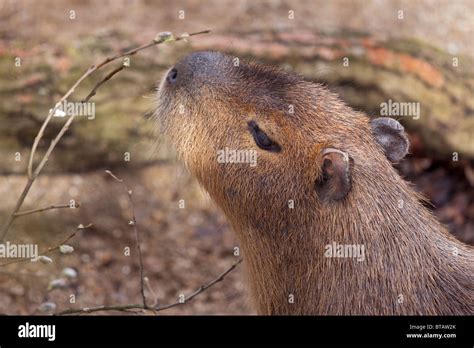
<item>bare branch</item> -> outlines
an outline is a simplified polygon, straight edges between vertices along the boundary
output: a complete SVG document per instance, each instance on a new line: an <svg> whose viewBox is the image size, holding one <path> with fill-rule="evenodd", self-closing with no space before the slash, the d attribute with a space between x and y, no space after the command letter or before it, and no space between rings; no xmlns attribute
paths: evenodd
<svg viewBox="0 0 474 348"><path fill-rule="evenodd" d="M57 144L66 132L76 116L77 115L71 115L52 142L37 167L33 170L33 164L35 155L37 148L47 126L55 113L63 101L69 97L81 83L86 78L110 62L126 56L131 56L144 49L169 41L177 41L184 40L192 36L209 33L210 29L189 34L183 34L179 37L165 36L154 39L149 43L127 51L123 53L119 53L111 57L106 58L98 64L90 66L86 71L60 99L50 111L47 117L43 123L33 143L29 159L27 173L28 171L28 179L22 192L14 207L13 211L8 217L0 232L0 242L3 242L11 225L16 217L15 214L19 212L30 189L35 180L45 165ZM107 75L105 79L95 86L91 93L84 99L88 100L94 95L97 89L119 71L119 69L111 74Z"/></svg>
<svg viewBox="0 0 474 348"><path fill-rule="evenodd" d="M148 277L144 277L144 281L148 291L152 295L154 300L152 304L151 303L151 307L156 307L158 303L158 297L155 292L152 286L151 285L150 281Z"/></svg>
<svg viewBox="0 0 474 348"><path fill-rule="evenodd" d="M34 179L30 177L29 177L27 182L20 196L15 205L15 207L13 211L8 217L6 222L3 227L1 232L0 233L0 242L3 242L9 229L15 218L15 214L19 211L32 185L34 181Z"/></svg>
<svg viewBox="0 0 474 348"><path fill-rule="evenodd" d="M116 180L118 182L122 183L123 181L124 180L120 179L116 176L110 171L109 170L105 170L105 174L106 173Z"/></svg>
<svg viewBox="0 0 474 348"><path fill-rule="evenodd" d="M83 230L89 228L93 226L92 224L85 225L85 226L81 224L81 225L78 226L74 232L70 234L67 238L60 243L52 247L50 247L46 249L39 253L39 255L44 255L58 249L63 245L66 243L76 235L78 231ZM31 260L30 258L24 258L20 259L17 259L7 262L0 264L0 268L1 267L16 263L20 263L28 261L32 261Z"/></svg>
<svg viewBox="0 0 474 348"><path fill-rule="evenodd" d="M109 80L116 74L122 70L126 67L123 63L122 65L112 71L108 74L98 83L96 85L87 96L80 102L84 103L86 102L95 95L96 95L96 92L101 85L105 83Z"/></svg>
<svg viewBox="0 0 474 348"><path fill-rule="evenodd" d="M116 176L111 171L107 170L105 172L112 177L117 181L123 185L127 193L129 199L129 203L132 215L132 219L128 224L132 226L134 232L139 261L140 277L140 287L143 305L143 309L147 307L145 294L144 291L144 271L143 262L138 232L134 205L133 200L133 191L127 187L124 181Z"/></svg>
<svg viewBox="0 0 474 348"><path fill-rule="evenodd" d="M14 214L16 217L21 216L37 213L49 210L56 209L70 208L71 209L78 208L80 207L80 203L74 203L74 206L69 205L71 204L52 205L47 207L30 210L26 211L18 212Z"/></svg>
<svg viewBox="0 0 474 348"><path fill-rule="evenodd" d="M104 305L92 307L87 308L87 307L79 309L68 309L55 313L54 315L80 314L96 312L103 311L127 311L133 309L135 309L144 310L143 305L139 304L130 304L126 305L112 305L108 306Z"/></svg>
<svg viewBox="0 0 474 348"><path fill-rule="evenodd" d="M139 304L117 305L104 305L93 307L79 309L75 309L71 308L55 313L55 315L80 314L104 311L118 311L141 310L150 311L155 313L161 311L181 305L186 303L190 301L200 294L213 286L217 283L221 281L241 263L244 259L239 259L227 269L215 278L209 282L204 284L196 290L189 295L185 297L185 300L181 302L179 301L166 305L156 307L144 306Z"/></svg>
<svg viewBox="0 0 474 348"><path fill-rule="evenodd" d="M184 301L182 302L178 301L174 303L168 305L160 306L154 310L159 311L167 309L181 305L189 301L214 285L224 279L226 275L233 271L243 260L244 259L240 259L237 261L230 267L213 280L203 285L198 289L189 295L185 297Z"/></svg>

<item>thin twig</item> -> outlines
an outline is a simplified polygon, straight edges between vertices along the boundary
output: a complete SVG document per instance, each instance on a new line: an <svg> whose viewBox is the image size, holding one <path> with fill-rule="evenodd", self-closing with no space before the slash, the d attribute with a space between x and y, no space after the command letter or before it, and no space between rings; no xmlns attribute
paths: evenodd
<svg viewBox="0 0 474 348"><path fill-rule="evenodd" d="M106 58L98 64L90 66L86 71L60 99L50 111L47 117L43 123L33 143L29 158L27 171L28 175L28 180L12 212L8 217L0 232L0 243L4 241L8 231L16 216L15 214L19 212L32 185L48 160L50 155L59 141L66 132L74 119L77 115L71 115L52 142L37 167L33 170L33 164L35 155L37 148L47 126L61 103L69 97L81 83L85 79L108 63L123 57L133 55L142 50L160 44L164 42L185 40L189 37L201 34L210 33L210 29L202 31L189 34L184 34L176 38L172 37L166 37L155 39L146 44L127 51L123 53L119 53L111 57ZM93 88L97 90L103 82Z"/></svg>
<svg viewBox="0 0 474 348"><path fill-rule="evenodd" d="M105 83L109 80L116 74L122 70L126 67L123 63L122 65L112 71L107 75L98 83L96 85L91 91L81 102L83 103L87 102L91 98L96 95L96 92L101 85Z"/></svg>
<svg viewBox="0 0 474 348"><path fill-rule="evenodd" d="M127 311L131 309L139 309L144 310L143 305L139 304L130 304L126 305L109 305L111 306L104 305L92 307L87 308L87 307L79 309L70 308L56 313L53 314L55 315L63 315L74 314L89 313L103 311Z"/></svg>
<svg viewBox="0 0 474 348"><path fill-rule="evenodd" d="M105 174L106 173L112 177L112 178L118 182L122 183L123 181L123 180L119 178L114 174L110 171L109 170L105 170Z"/></svg>
<svg viewBox="0 0 474 348"><path fill-rule="evenodd" d="M151 285L150 281L148 277L144 277L145 286L147 287L148 292L152 295L154 300L152 304L151 305L152 307L156 307L157 306L159 302L158 301L158 297L156 294L156 293Z"/></svg>
<svg viewBox="0 0 474 348"><path fill-rule="evenodd" d="M135 239L136 245L139 258L140 274L140 279L141 293L143 305L145 307L147 306L146 301L146 299L144 291L144 269L140 243L139 238L135 213L132 194L132 190L129 190L128 193L129 200L132 213L133 231L134 229Z"/></svg>
<svg viewBox="0 0 474 348"><path fill-rule="evenodd" d="M69 204L56 205L52 205L47 207L30 210L18 212L14 214L16 217L21 216L37 213L45 211L54 209L71 208L71 209L78 208L80 207L80 203L74 203L74 207Z"/></svg>
<svg viewBox="0 0 474 348"><path fill-rule="evenodd" d="M139 261L140 277L140 288L143 305L143 309L147 307L146 299L144 289L144 271L143 262L140 243L139 240L139 236L137 226L137 222L136 218L134 205L133 200L133 191L127 187L125 182L121 179L120 179L110 171L106 170L105 172L121 184L123 185L127 193L129 200L130 210L131 208L132 219L129 224L132 226L134 232Z"/></svg>
<svg viewBox="0 0 474 348"><path fill-rule="evenodd" d="M13 212L8 216L7 220L2 229L0 236L0 242L3 242L9 229L15 218L15 214L19 211L32 185L34 181L34 179L30 177L29 177L25 186L20 196L15 205Z"/></svg>
<svg viewBox="0 0 474 348"><path fill-rule="evenodd" d="M224 279L227 274L228 274L236 268L243 260L244 259L240 259L237 261L230 267L213 280L203 285L192 293L184 298L184 301L178 301L174 303L162 306L157 307L154 311L159 311L167 309L181 305L191 300L198 295Z"/></svg>
<svg viewBox="0 0 474 348"><path fill-rule="evenodd" d="M74 232L70 234L67 238L60 243L52 247L50 247L46 249L39 253L39 255L44 255L58 249L63 245L66 243L76 235L78 231L79 231L92 227L92 223L84 226L82 224L78 226ZM20 263L28 261L32 261L31 260L30 258L24 258L20 259L17 259L7 262L0 264L0 268L1 267L16 263Z"/></svg>
<svg viewBox="0 0 474 348"><path fill-rule="evenodd" d="M104 305L93 307L77 309L72 308L61 311L53 314L58 315L77 314L97 312L104 311L127 311L135 309L136 310L142 310L154 312L157 312L172 308L177 306L182 305L190 301L200 294L213 286L217 283L221 281L241 263L244 259L239 259L227 269L211 281L203 285L189 295L185 297L184 301L177 301L173 303L166 305L156 307L144 306L139 304L117 305Z"/></svg>

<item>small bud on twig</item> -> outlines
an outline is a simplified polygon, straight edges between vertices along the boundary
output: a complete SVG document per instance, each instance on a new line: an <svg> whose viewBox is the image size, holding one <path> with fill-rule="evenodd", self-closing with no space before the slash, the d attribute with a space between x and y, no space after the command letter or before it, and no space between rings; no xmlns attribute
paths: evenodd
<svg viewBox="0 0 474 348"><path fill-rule="evenodd" d="M62 278L58 278L60 279L55 279L50 282L48 286L48 291L60 288L64 288L66 285L66 280Z"/></svg>
<svg viewBox="0 0 474 348"><path fill-rule="evenodd" d="M60 252L63 254L69 254L73 252L74 250L75 249L71 246L67 245L61 245L59 248Z"/></svg>
<svg viewBox="0 0 474 348"><path fill-rule="evenodd" d="M159 32L155 37L153 41L157 43L165 42L174 40L174 37L172 33L170 32Z"/></svg>
<svg viewBox="0 0 474 348"><path fill-rule="evenodd" d="M67 278L68 278L72 279L77 278L77 271L74 269L70 267L67 267L62 270L61 275Z"/></svg>
<svg viewBox="0 0 474 348"><path fill-rule="evenodd" d="M43 302L38 308L39 311L44 313L47 312L51 312L55 311L56 307L56 304L52 302Z"/></svg>
<svg viewBox="0 0 474 348"><path fill-rule="evenodd" d="M39 261L45 264L48 264L53 262L53 260L49 257L42 255L39 256L31 260L32 262L36 262Z"/></svg>

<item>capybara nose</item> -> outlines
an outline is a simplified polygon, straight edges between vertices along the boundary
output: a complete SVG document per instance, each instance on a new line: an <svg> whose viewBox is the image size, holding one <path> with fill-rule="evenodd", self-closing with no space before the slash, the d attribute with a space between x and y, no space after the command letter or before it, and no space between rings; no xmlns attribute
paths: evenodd
<svg viewBox="0 0 474 348"><path fill-rule="evenodd" d="M194 52L187 55L180 60L176 64L168 73L166 79L168 84L181 86L186 85L199 85L206 82L217 82L217 78L226 71L221 71L225 67L220 62L224 60L222 54L215 52L201 51L203 52Z"/></svg>

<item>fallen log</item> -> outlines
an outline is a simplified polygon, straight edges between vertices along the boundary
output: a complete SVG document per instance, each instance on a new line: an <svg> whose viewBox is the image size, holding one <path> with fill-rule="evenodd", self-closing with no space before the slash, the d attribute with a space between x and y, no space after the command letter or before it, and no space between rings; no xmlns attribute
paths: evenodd
<svg viewBox="0 0 474 348"><path fill-rule="evenodd" d="M324 33L304 30L290 32L242 33L214 34L192 42L193 48L197 50L211 49L223 51L243 57L259 60L298 72L310 80L321 82L339 93L348 104L373 116L392 116L398 119L411 131L419 134L427 149L431 151L433 156L452 157L454 151L465 158L474 159L474 93L474 72L472 68L472 58L459 55L453 55L419 40L411 39L383 39L372 35L354 32ZM402 113L408 110L408 115Z"/></svg>
<svg viewBox="0 0 474 348"><path fill-rule="evenodd" d="M157 157L151 146L156 142L149 126L142 116L153 111L152 90L165 68L170 66L183 54L192 50L219 50L244 58L255 59L300 73L307 79L323 83L338 93L350 105L375 117L388 115L399 119L409 132L418 136L431 156L450 161L455 151L459 154L459 159L474 159L474 95L474 73L471 68L472 58L459 55L454 56L419 40L409 39L383 39L373 35L354 32L323 33L306 30L293 31L237 32L214 33L174 45L163 46L160 51L132 58L130 67L117 76L93 98L96 115L92 120L84 117L76 121L56 149L46 169L47 172L84 171L102 167L140 165ZM2 97L0 113L0 174L25 172L28 154L35 136L43 120L59 95L70 86L90 63L95 51L110 52L122 47L126 39L118 36L115 41L94 39L81 46L80 54L72 50L60 50L55 59L35 52L17 52L0 48L0 93ZM63 124L64 119L55 118L48 128L38 151L39 156ZM101 77L96 76L80 88L70 101L80 101ZM22 68L12 68L17 56L23 57ZM161 154L161 158L168 156L166 148Z"/></svg>

